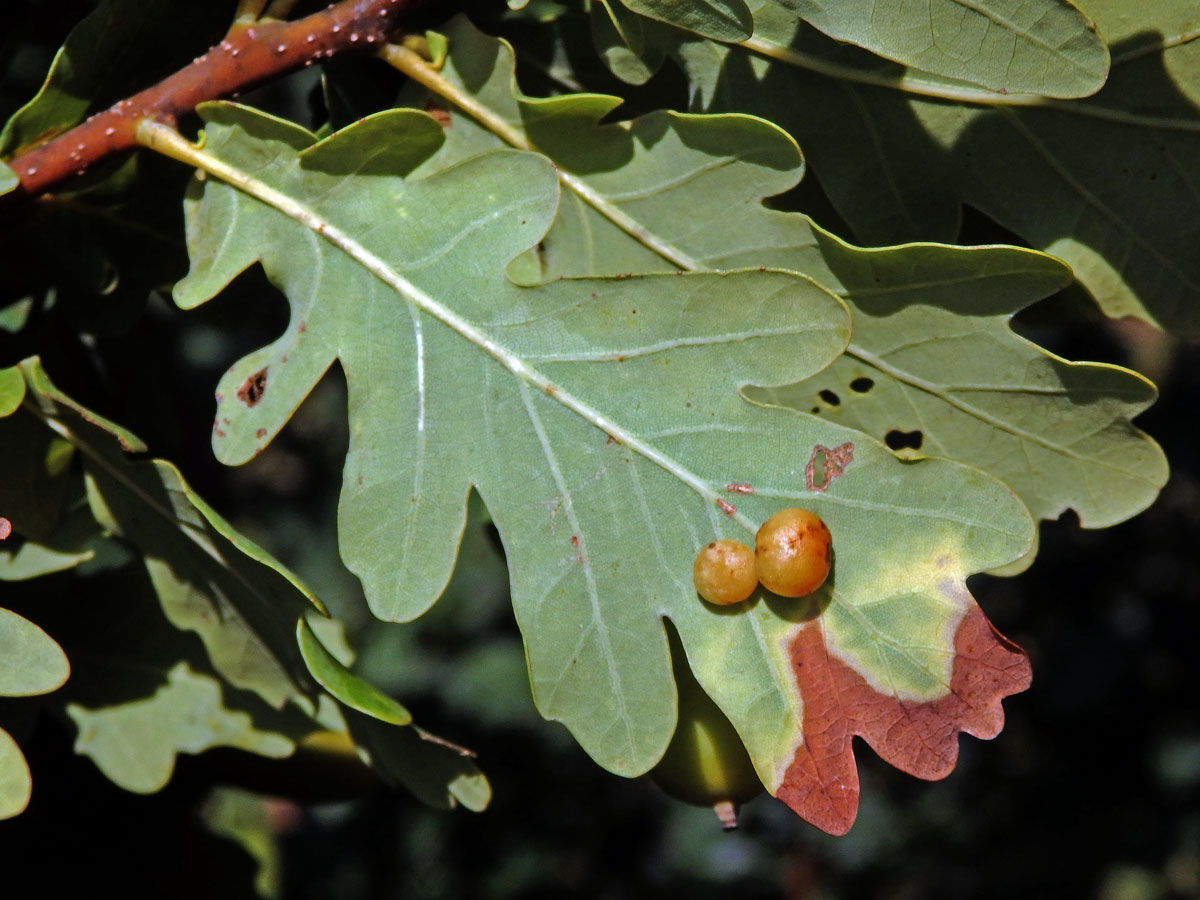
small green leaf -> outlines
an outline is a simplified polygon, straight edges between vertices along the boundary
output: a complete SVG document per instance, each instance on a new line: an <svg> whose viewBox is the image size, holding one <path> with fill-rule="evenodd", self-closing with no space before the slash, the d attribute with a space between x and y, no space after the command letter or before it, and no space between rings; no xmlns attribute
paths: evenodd
<svg viewBox="0 0 1200 900"><path fill-rule="evenodd" d="M0 195L7 193L13 190L20 184L19 179L14 171L4 162L0 160Z"/></svg>
<svg viewBox="0 0 1200 900"><path fill-rule="evenodd" d="M25 384L18 365L0 369L0 417L7 417L18 409L25 393Z"/></svg>
<svg viewBox="0 0 1200 900"><path fill-rule="evenodd" d="M413 717L403 706L371 684L353 673L329 652L316 636L305 620L301 618L297 623L297 641L305 663L316 681L338 700L352 709L394 725L409 725Z"/></svg>
<svg viewBox="0 0 1200 900"><path fill-rule="evenodd" d="M294 748L293 742L284 735L257 730L249 713L225 707L220 684L215 678L194 672L186 662L180 662L169 671L166 684L149 697L107 707L89 708L79 704L69 704L66 710L78 729L75 751L91 758L110 780L127 790L139 793L152 793L162 788L170 779L178 752L197 753L214 746L230 746L277 758L288 756Z"/></svg>
<svg viewBox="0 0 1200 900"><path fill-rule="evenodd" d="M0 820L10 818L19 814L27 807L32 791L32 779L28 765L17 743L5 730L0 729Z"/></svg>
<svg viewBox="0 0 1200 900"><path fill-rule="evenodd" d="M617 0L602 0L591 6L590 17L593 42L597 53L602 57L609 68L617 77L629 84L642 84L649 80L660 67L665 57L665 50L657 36L662 27L652 20L633 14Z"/></svg>
<svg viewBox="0 0 1200 900"><path fill-rule="evenodd" d="M73 568L93 558L95 552L90 549L75 552L62 550L51 546L17 538L9 538L9 544L0 544L0 581L21 581Z"/></svg>
<svg viewBox="0 0 1200 900"><path fill-rule="evenodd" d="M282 885L284 880L283 837L277 825L274 810L274 799L238 789L217 786L205 800L198 814L212 833L234 841L253 858L257 866L254 885L259 897L278 898L282 896Z"/></svg>
<svg viewBox="0 0 1200 900"><path fill-rule="evenodd" d="M36 624L8 609L0 608L0 696L23 696L49 693L65 683L70 674L70 664L61 647Z"/></svg>

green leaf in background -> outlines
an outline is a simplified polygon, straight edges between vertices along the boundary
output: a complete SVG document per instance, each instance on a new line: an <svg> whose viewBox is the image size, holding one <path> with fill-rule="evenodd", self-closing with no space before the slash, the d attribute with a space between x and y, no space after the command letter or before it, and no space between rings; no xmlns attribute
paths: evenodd
<svg viewBox="0 0 1200 900"><path fill-rule="evenodd" d="M0 820L18 815L27 807L32 791L32 780L28 765L19 747L11 736L4 730L0 728Z"/></svg>
<svg viewBox="0 0 1200 900"><path fill-rule="evenodd" d="M326 649L302 617L297 624L297 641L304 660L314 678L339 701L352 709L394 725L409 725L412 721L412 715L402 705L353 673Z"/></svg>
<svg viewBox="0 0 1200 900"><path fill-rule="evenodd" d="M371 683L349 670L349 650L340 658L329 651L306 620L302 618L297 625L297 640L304 658L314 678L347 708L350 727L357 746L366 754L377 774L391 784L404 787L426 804L439 809L448 809L460 804L473 811L483 811L490 801L491 789L488 780L475 764L471 752L415 726L408 710ZM428 664L413 647L413 657L410 662L420 665ZM392 659L393 667L402 661ZM402 726L385 728L380 725Z"/></svg>
<svg viewBox="0 0 1200 900"><path fill-rule="evenodd" d="M812 0L776 0L836 40L850 42L909 67L978 84L995 91L1033 93L1053 97L1086 97L1103 86L1108 71L1109 53L1094 24L1067 0L1031 0L1019 3L1008 0L928 0L917 5L894 0L846 0L833 4Z"/></svg>
<svg viewBox="0 0 1200 900"><path fill-rule="evenodd" d="M460 805L469 810L477 812L487 808L491 798L491 785L475 764L470 752L414 726L396 728L377 718L351 712L347 717L350 731L357 745L366 751L374 770L389 783L403 786L423 802L436 809L450 809Z"/></svg>
<svg viewBox="0 0 1200 900"><path fill-rule="evenodd" d="M71 470L73 449L70 443L49 429L28 410L20 410L0 420L0 456L4 461L5 478L0 479L0 513L8 518L13 527L14 537L39 542L50 542L54 532L63 526L72 506L77 506L83 494L83 480Z"/></svg>
<svg viewBox="0 0 1200 900"><path fill-rule="evenodd" d="M252 692L241 691L220 680L196 634L173 627L164 614L155 586L143 566L126 564L84 582L87 594L37 606L47 625L62 636L63 646L74 662L72 680L50 699L77 727L75 751L91 758L108 779L125 789L141 793L159 791L170 779L179 753L196 754L213 747L234 747L276 759L291 755L297 741L314 731L343 726L332 701L295 703L277 711Z"/></svg>
<svg viewBox="0 0 1200 900"><path fill-rule="evenodd" d="M254 884L258 895L265 898L277 898L282 896L284 875L282 840L273 812L271 799L234 788L216 787L204 802L200 815L208 828L213 833L237 842L254 860L257 866Z"/></svg>
<svg viewBox="0 0 1200 900"><path fill-rule="evenodd" d="M123 451L143 448L138 438L84 409L57 390L35 359L21 363L31 393L37 397L41 416L52 431L71 443L84 459L88 498L94 515L106 529L134 544L142 554L166 615L176 627L195 631L203 640L215 668L236 687L252 690L277 709L302 694L310 683L294 637L295 620L317 601L282 565L233 529L195 494L172 465L162 460L128 461Z"/></svg>
<svg viewBox="0 0 1200 900"><path fill-rule="evenodd" d="M0 697L19 697L45 694L55 690L66 682L70 674L70 662L60 645L37 625L11 610L0 608ZM28 765L14 737L0 727L0 820L18 815L26 808L32 792L32 780Z"/></svg>
<svg viewBox="0 0 1200 900"><path fill-rule="evenodd" d="M19 185L19 180L14 171L6 164L0 160L0 195L13 190Z"/></svg>
<svg viewBox="0 0 1200 900"><path fill-rule="evenodd" d="M70 664L61 647L38 626L11 610L0 608L0 696L27 696L47 693L56 689L65 683L70 673Z"/></svg>
<svg viewBox="0 0 1200 900"><path fill-rule="evenodd" d="M141 581L119 574L130 554L104 561L122 580L101 591L104 603L94 597L80 626L81 612L57 607L45 611L67 630L74 628L86 670L62 702L79 729L76 751L89 755L116 784L139 793L157 791L169 780L177 755L226 745L277 758L291 754L296 740L314 730L346 727L331 698L314 695L306 664L353 709L362 709L395 723L412 721L405 709L341 666L306 627L297 646L294 619L287 623L285 641L278 640L285 619L313 609L314 599L277 562L236 532L194 494L173 467L161 460L129 461L112 438L128 450L142 449L137 437L75 403L52 384L35 358L19 366L34 403L0 422L0 439L8 434L10 449L25 447L29 452L8 454L15 465L27 456L30 476L0 483L15 490L23 481L34 496L53 496L44 483L49 475L68 482L65 495L76 498L70 515L43 523L41 543L15 535L19 549L10 556L0 553L0 578L27 578L66 568L111 550L98 541L100 525L135 548L146 571ZM35 624L0 608L0 693L33 693L43 670L49 640ZM445 789L445 783L423 784L422 777L467 778L462 792L477 799L484 778L472 764L465 773L457 749L421 731L422 752L414 753L413 770L399 780L425 798ZM412 742L382 733L374 737L378 753L392 753L394 770L407 758L391 749L390 741L406 747ZM28 775L19 759L4 771L17 798ZM183 635L194 631L206 652L199 655ZM74 454L83 461L83 474L65 467ZM79 545L87 549L74 556L54 549ZM21 491L13 508L26 508ZM22 528L35 519L18 515Z"/></svg>
<svg viewBox="0 0 1200 900"><path fill-rule="evenodd" d="M258 730L248 712L226 708L219 680L191 670L186 662L180 662L167 673L167 682L150 697L94 710L75 703L66 708L78 730L75 751L91 758L108 778L127 790L147 794L161 789L169 781L178 752L198 753L213 746L229 746L276 758L288 757L295 745L283 735Z"/></svg>
<svg viewBox="0 0 1200 900"><path fill-rule="evenodd" d="M629 84L642 84L649 80L661 66L665 58L665 48L658 35L662 27L653 20L633 14L617 0L603 0L592 5L590 12L591 30L596 51L615 75Z"/></svg>
<svg viewBox="0 0 1200 900"><path fill-rule="evenodd" d="M120 548L105 540L100 527L86 507L86 501L82 496L82 481L80 477L80 506L72 510L55 528L40 539L29 539L15 531L7 541L0 545L0 581L20 581L70 569L97 558L99 550L120 553Z"/></svg>
<svg viewBox="0 0 1200 900"><path fill-rule="evenodd" d="M1193 252L1200 234L1200 194L1190 162L1200 151L1200 10L1189 0L1131 6L1116 1L1085 4L1114 49L1111 75L1103 90L1085 101L1039 102L971 92L909 70L882 74L871 60L823 45L811 35L769 29L761 39L774 58L704 42L680 44L676 57L700 87L693 96L696 110L750 112L779 124L798 138L822 187L862 241L876 243L957 237L960 204L972 205L1037 247L1064 259L1108 316L1135 315L1163 328L1188 335L1200 332L1195 296L1200 288L1200 258ZM974 103L927 99L921 95L973 98Z"/></svg>
<svg viewBox="0 0 1200 900"><path fill-rule="evenodd" d="M887 759L925 777L940 777L953 765L957 730L990 737L1000 728L999 699L1027 685L1026 657L994 634L961 584L966 574L1004 564L1024 554L1033 533L1026 509L993 477L943 459L904 464L881 444L821 419L747 405L738 392L745 383L782 384L824 368L844 347L848 325L840 302L808 279L775 271L558 281L523 289L503 280L504 264L536 242L551 223L557 199L554 171L535 155L500 151L473 158L422 179L404 178L430 150L431 121L416 112L386 112L317 143L301 129L234 105L204 106L206 144L191 156L271 205L208 177L198 182L187 203L193 269L174 295L185 308L204 301L256 260L289 298L293 318L281 339L235 363L218 386L217 456L243 462L276 433L328 365L339 359L350 384L350 444L339 514L342 552L379 615L405 619L423 612L445 586L461 532L468 488L477 486L505 543L517 619L525 637L535 699L543 715L564 721L596 761L619 774L642 773L660 757L671 732L675 702L662 615L675 621L698 678L739 728L767 785L827 830L849 828L858 793L847 786L829 809L812 802L856 781L848 735L864 733ZM839 569L811 604L760 599L733 617L704 607L689 581L695 550L716 536L747 538L774 510L799 502L819 511L834 534ZM867 676L871 701L888 712L866 720L819 702L798 680L795 653L814 640ZM941 703L932 757L872 728L911 703ZM813 779L810 753L823 733L838 766ZM389 158L364 156L389 128Z"/></svg>
<svg viewBox="0 0 1200 900"><path fill-rule="evenodd" d="M450 54L441 72L454 83L475 85L475 99L554 158L560 169L580 177L601 205L567 191L549 235L538 245L538 279L673 269L674 265L603 214L606 204L661 241L674 256L714 270L761 265L791 269L813 277L847 300L856 323L850 346L834 366L796 385L745 389L746 397L833 419L883 441L902 436L922 454L949 457L982 468L1009 484L1038 519L1051 519L1073 507L1086 527L1106 527L1146 509L1167 479L1167 464L1160 448L1130 421L1154 401L1154 387L1135 373L1108 365L1068 363L1014 334L1007 325L1014 313L1069 283L1070 273L1061 263L1042 254L1011 247L957 247L926 244L866 250L847 245L799 214L767 209L763 200L794 188L803 163L793 140L771 124L745 116L691 116L655 113L629 123L599 124L616 99L583 94L536 101L516 91L511 49L460 19L448 31ZM455 112L447 143L426 167L437 170L487 146L486 132L472 119ZM479 60L492 60L491 72L481 73Z"/></svg>
<svg viewBox="0 0 1200 900"><path fill-rule="evenodd" d="M630 11L668 24L711 40L727 42L740 41L750 37L753 29L753 20L746 4L740 0L612 0L624 4Z"/></svg>
<svg viewBox="0 0 1200 900"><path fill-rule="evenodd" d="M12 414L18 408L25 393L24 379L18 366L11 366L0 370L0 417L6 417Z"/></svg>

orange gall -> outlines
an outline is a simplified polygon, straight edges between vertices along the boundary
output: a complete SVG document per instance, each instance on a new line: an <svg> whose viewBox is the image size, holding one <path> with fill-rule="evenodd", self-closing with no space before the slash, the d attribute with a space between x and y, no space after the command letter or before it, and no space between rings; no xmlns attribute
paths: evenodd
<svg viewBox="0 0 1200 900"><path fill-rule="evenodd" d="M758 577L764 587L778 595L795 598L806 596L819 588L825 581L829 573L832 559L832 537L824 522L815 514L801 508L789 508L780 511L768 519L757 532L755 546L755 565Z"/></svg>

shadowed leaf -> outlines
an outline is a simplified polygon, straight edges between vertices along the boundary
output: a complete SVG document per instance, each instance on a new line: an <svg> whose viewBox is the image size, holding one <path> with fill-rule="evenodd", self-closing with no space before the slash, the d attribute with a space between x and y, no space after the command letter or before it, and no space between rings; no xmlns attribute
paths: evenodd
<svg viewBox="0 0 1200 900"><path fill-rule="evenodd" d="M1091 94L1102 86L1108 71L1109 53L1094 24L1067 0L1037 0L1015 3L1004 0L930 0L916 5L895 0L850 0L832 4L813 0L777 0L810 23L835 39L852 43L900 63L932 73L975 83L996 91L1037 93L1053 97L1076 97Z"/></svg>
<svg viewBox="0 0 1200 900"><path fill-rule="evenodd" d="M22 364L31 392L36 393L43 418L52 430L72 444L84 459L88 499L93 513L104 527L139 548L168 618L176 627L195 631L204 642L215 667L234 686L253 690L277 709L310 684L294 638L294 621L317 601L277 561L235 531L194 493L171 464L161 460L129 461L122 450L141 449L141 443L134 435L84 410L53 386L35 359Z"/></svg>

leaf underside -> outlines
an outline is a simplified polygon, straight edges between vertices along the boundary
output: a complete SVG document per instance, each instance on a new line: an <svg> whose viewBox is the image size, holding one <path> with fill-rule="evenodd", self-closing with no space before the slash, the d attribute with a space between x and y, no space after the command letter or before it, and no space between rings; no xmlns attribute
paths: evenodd
<svg viewBox="0 0 1200 900"><path fill-rule="evenodd" d="M977 708L996 721L999 699L1021 680L988 678L953 643L975 606L962 585L964 575L1018 558L1030 544L1031 524L1024 506L991 476L945 459L903 463L867 436L817 417L750 405L739 394L745 384L785 384L816 373L843 352L849 330L843 305L803 276L776 271L567 280L521 288L503 278L504 266L551 228L559 197L553 171L539 156L502 150L459 162L423 178L406 176L438 148L441 131L421 113L382 113L319 142L295 127L231 105L205 106L206 152L299 205L301 219L350 238L333 247L281 212L209 178L193 185L187 208L193 269L174 294L185 308L204 301L257 261L292 304L292 320L281 339L235 363L219 385L214 449L225 462L240 462L262 449L335 359L347 373L351 437L339 514L342 556L363 581L374 611L387 619L411 619L436 599L450 574L471 486L483 495L506 548L517 620L525 636L535 700L544 715L564 721L597 762L623 775L642 773L660 757L671 734L675 701L661 616L673 619L698 678L738 728L767 787L780 792L804 745L807 708L789 647L807 633L866 676L872 690L915 708L944 697L956 676L978 680ZM747 538L773 510L798 503L818 511L833 532L838 565L821 593L801 602L759 595L733 616L701 604L689 580L695 550L716 536ZM947 729L985 732L965 711ZM827 815L814 823L838 831L843 821ZM389 160L367 152L383 145Z"/></svg>

